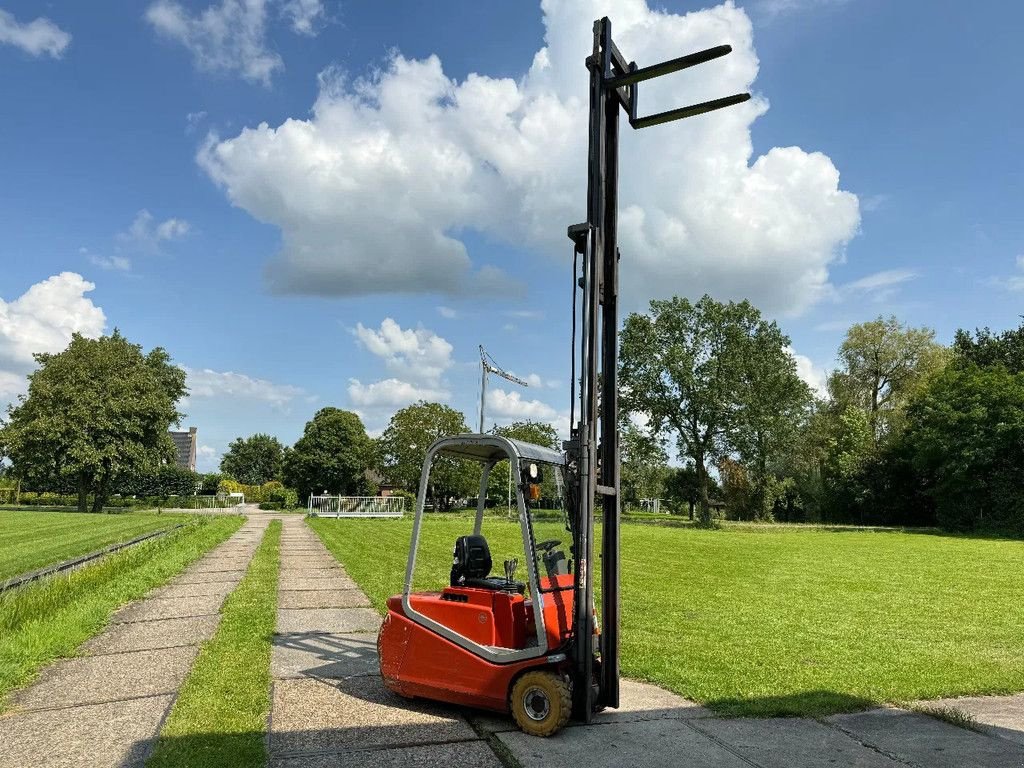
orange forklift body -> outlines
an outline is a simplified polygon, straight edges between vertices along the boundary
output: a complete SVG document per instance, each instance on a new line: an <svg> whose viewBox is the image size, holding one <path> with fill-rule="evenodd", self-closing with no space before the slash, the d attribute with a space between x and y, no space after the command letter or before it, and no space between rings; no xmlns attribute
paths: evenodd
<svg viewBox="0 0 1024 768"><path fill-rule="evenodd" d="M388 609L378 639L382 678L388 688L405 697L419 697L502 712L508 712L508 696L514 679L527 670L538 668L559 668L566 664L563 655L554 663L546 656L505 664L493 663L408 618L405 613L401 595L388 599ZM535 631L531 601L520 594L464 587L449 587L440 592L423 592L410 595L410 602L415 610L480 645L515 649L524 647ZM541 579L541 587L546 589L543 613L548 648L559 648L569 640L573 607L573 579L571 574Z"/></svg>

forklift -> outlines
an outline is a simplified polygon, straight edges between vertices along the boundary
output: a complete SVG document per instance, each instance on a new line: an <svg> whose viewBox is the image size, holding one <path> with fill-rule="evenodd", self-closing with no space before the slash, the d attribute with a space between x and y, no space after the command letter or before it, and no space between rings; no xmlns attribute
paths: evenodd
<svg viewBox="0 0 1024 768"><path fill-rule="evenodd" d="M624 109L631 127L638 129L696 116L747 101L751 95L744 93L647 116L638 117L638 84L730 54L731 46L723 45L643 68L626 60L612 39L609 18L594 22L593 52L586 60L590 83L587 221L567 228L573 247L573 275L570 437L560 451L487 433L443 437L428 447L422 469L403 593L390 598L378 639L380 672L386 687L404 697L429 699L510 714L527 734L550 737L574 717L588 724L601 709L619 707L620 521L617 368L619 250L616 245L619 111ZM432 469L451 460L477 461L482 469L473 531L455 540L448 585L439 591L413 591L425 507ZM514 488L526 582L516 580L519 558L504 559L502 575L492 574L494 563L484 530L486 493L490 472L499 461L509 461L516 480ZM550 527L532 508L554 486L559 496L566 539L541 538ZM601 509L603 532L600 560L601 612L596 613L594 595L594 526L598 503ZM576 411L577 362L579 366L579 415ZM577 318L581 327L579 347L576 341Z"/></svg>

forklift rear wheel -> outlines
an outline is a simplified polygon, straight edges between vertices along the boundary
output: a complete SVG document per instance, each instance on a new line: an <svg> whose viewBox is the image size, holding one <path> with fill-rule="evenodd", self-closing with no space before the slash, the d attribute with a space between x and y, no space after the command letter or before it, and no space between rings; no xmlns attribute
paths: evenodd
<svg viewBox="0 0 1024 768"><path fill-rule="evenodd" d="M548 671L534 670L523 674L513 685L510 701L512 714L519 727L527 734L544 737L552 735L565 726L569 719L572 707L572 698L570 685L563 677Z"/></svg>

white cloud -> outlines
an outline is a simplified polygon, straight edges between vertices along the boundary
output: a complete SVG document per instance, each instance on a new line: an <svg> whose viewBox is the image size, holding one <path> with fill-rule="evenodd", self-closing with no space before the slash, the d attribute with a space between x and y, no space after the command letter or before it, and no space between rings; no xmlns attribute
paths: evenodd
<svg viewBox="0 0 1024 768"><path fill-rule="evenodd" d="M301 397L306 398L307 393L301 387L285 384L279 384L232 371L220 372L209 369L194 369L184 366L187 376L187 385L189 389L189 398L213 398L220 397L265 402L276 408L284 409L295 399Z"/></svg>
<svg viewBox="0 0 1024 768"><path fill-rule="evenodd" d="M1024 253L1017 256L1015 262L1018 273L1002 278L996 277L988 281L990 284L1001 287L1014 292L1024 292Z"/></svg>
<svg viewBox="0 0 1024 768"><path fill-rule="evenodd" d="M192 134L207 117L207 111L190 112L186 114L186 127L185 131L186 135Z"/></svg>
<svg viewBox="0 0 1024 768"><path fill-rule="evenodd" d="M585 197L587 79L582 64L592 45L591 21L608 11L615 20L615 38L624 52L644 65L724 42L731 42L735 53L717 62L641 86L645 113L750 89L759 69L748 16L731 3L683 15L650 10L644 0L547 0L543 5L546 37L527 74L519 81L472 74L461 82L448 78L436 56L416 61L394 54L385 69L352 82L336 71L325 72L310 118L290 119L274 128L264 123L223 141L212 137L197 161L239 207L282 230L283 249L268 267L267 280L278 291L339 295L391 292L464 293L474 280L475 265L457 232L470 228L562 256L566 224L581 220ZM829 293L828 269L857 231L860 221L857 196L839 189L839 174L827 155L779 146L756 158L752 154L751 124L769 108L763 97L731 109L623 138L619 221L623 256L622 288L628 305L641 306L649 297L709 292L722 299L748 297L766 311L799 312Z"/></svg>
<svg viewBox="0 0 1024 768"><path fill-rule="evenodd" d="M145 18L159 34L186 47L192 55L196 67L204 71L236 72L248 81L269 85L274 72L285 67L280 55L268 48L266 38L267 0L224 0L194 14L174 0L158 0L146 9Z"/></svg>
<svg viewBox="0 0 1024 768"><path fill-rule="evenodd" d="M759 0L756 5L759 10L770 18L789 14L806 12L825 7L832 7L842 5L850 0Z"/></svg>
<svg viewBox="0 0 1024 768"><path fill-rule="evenodd" d="M317 25L325 18L325 9L322 0L288 0L283 6L282 11L286 18L290 19L292 29L295 33L313 37L318 33Z"/></svg>
<svg viewBox="0 0 1024 768"><path fill-rule="evenodd" d="M404 329L391 318L385 318L378 329L369 328L359 323L353 331L358 344L383 361L385 365L395 376L366 384L355 378L349 380L348 393L354 406L378 410L398 408L421 400L444 402L449 400L451 395L442 377L452 365L452 346L447 340L425 327Z"/></svg>
<svg viewBox="0 0 1024 768"><path fill-rule="evenodd" d="M146 252L157 252L162 243L182 238L190 231L190 224L183 219L171 218L158 222L148 210L142 209L136 215L127 231L118 234L118 240L127 245Z"/></svg>
<svg viewBox="0 0 1024 768"><path fill-rule="evenodd" d="M559 381L551 379L547 380L543 379L540 375L534 372L529 373L524 376L518 376L520 375L510 371L508 372L525 380L530 387L537 388L545 388L556 389L562 385Z"/></svg>
<svg viewBox="0 0 1024 768"><path fill-rule="evenodd" d="M874 212L880 210L888 205L891 200L891 195L884 193L880 193L860 198L862 212Z"/></svg>
<svg viewBox="0 0 1024 768"><path fill-rule="evenodd" d="M56 59L61 57L73 37L44 16L29 22L19 23L12 14L0 8L0 44L12 45L33 56L37 57L46 54Z"/></svg>
<svg viewBox="0 0 1024 768"><path fill-rule="evenodd" d="M906 269L896 269L877 272L847 284L845 288L852 290L869 291L886 288L906 282L916 277L917 271Z"/></svg>
<svg viewBox="0 0 1024 768"><path fill-rule="evenodd" d="M404 329L389 316L383 320L379 329L368 328L359 323L354 332L360 344L370 352L384 361L388 369L399 375L403 380L437 385L444 373L451 365L452 345L444 338L425 328Z"/></svg>
<svg viewBox="0 0 1024 768"><path fill-rule="evenodd" d="M0 370L0 418L6 413L2 406L6 403L13 401L27 390L27 380L24 374L12 373L12 372Z"/></svg>
<svg viewBox="0 0 1024 768"><path fill-rule="evenodd" d="M825 397L827 393L827 372L822 368L816 365L809 357L798 353L790 346L787 351L793 358L796 364L797 374L811 389L819 397Z"/></svg>
<svg viewBox="0 0 1024 768"><path fill-rule="evenodd" d="M206 445L200 445L197 449L197 455L204 457L211 457L217 454L217 451L213 447Z"/></svg>
<svg viewBox="0 0 1024 768"><path fill-rule="evenodd" d="M541 310L511 310L503 313L505 316L523 319L543 319L545 313Z"/></svg>
<svg viewBox="0 0 1024 768"><path fill-rule="evenodd" d="M129 271L131 268L131 263L128 258L121 256L113 256L107 257L94 254L88 254L89 260L92 264L103 269L121 271Z"/></svg>
<svg viewBox="0 0 1024 768"><path fill-rule="evenodd" d="M552 422L559 416L556 409L536 399L525 400L518 391L508 391L498 388L491 388L486 392L487 419L497 418L499 420L513 419Z"/></svg>
<svg viewBox="0 0 1024 768"><path fill-rule="evenodd" d="M379 408L399 408L421 400L444 402L450 398L450 394L447 390L437 387L421 386L394 378L391 378L363 385L358 379L349 379L348 392L352 402L356 407Z"/></svg>
<svg viewBox="0 0 1024 768"><path fill-rule="evenodd" d="M814 326L814 330L824 332L830 332L834 331L845 330L850 327L853 321L845 320L830 320L819 323Z"/></svg>
<svg viewBox="0 0 1024 768"><path fill-rule="evenodd" d="M35 367L33 353L57 353L65 348L75 332L93 338L102 335L106 322L104 312L85 295L95 289L95 285L76 273L63 272L31 286L22 296L8 302L0 298L0 397L10 398L25 391L28 383L24 377Z"/></svg>
<svg viewBox="0 0 1024 768"><path fill-rule="evenodd" d="M880 271L846 284L841 288L841 292L847 294L868 295L876 303L884 301L888 299L898 292L900 286L918 277L919 272L909 269L894 269Z"/></svg>
<svg viewBox="0 0 1024 768"><path fill-rule="evenodd" d="M446 319L455 319L458 317L458 313L455 309L445 306L439 306L435 308L440 316Z"/></svg>

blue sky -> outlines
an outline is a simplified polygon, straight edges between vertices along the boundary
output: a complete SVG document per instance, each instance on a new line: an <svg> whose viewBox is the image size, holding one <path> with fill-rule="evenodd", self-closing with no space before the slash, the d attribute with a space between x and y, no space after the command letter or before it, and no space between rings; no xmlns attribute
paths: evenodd
<svg viewBox="0 0 1024 768"><path fill-rule="evenodd" d="M224 0L82 3L0 2L0 401L16 397L35 352L60 349L74 329L93 335L116 328L147 348L161 344L191 373L186 424L199 427L202 469L212 469L231 438L263 430L291 443L318 406L335 405L359 410L371 432L381 430L393 410L419 396L436 396L477 419L478 344L533 385L524 391L495 382L490 422L530 416L563 423L568 409L569 249L564 227L583 218L585 49L592 19L607 12L621 46L642 65L718 42L732 42L735 54L640 93L650 109L751 88L756 99L744 108L623 136L622 259L627 306L638 310L652 296L711 293L720 299L749 296L790 334L804 374L820 381L848 324L890 312L949 341L956 327L1015 327L1024 297L1024 182L1019 81L1024 55L1014 35L1024 24L1024 7L992 0L968 4L871 0L763 0L714 7L678 2L551 0L543 5L522 2L356 3L309 0Z"/></svg>

